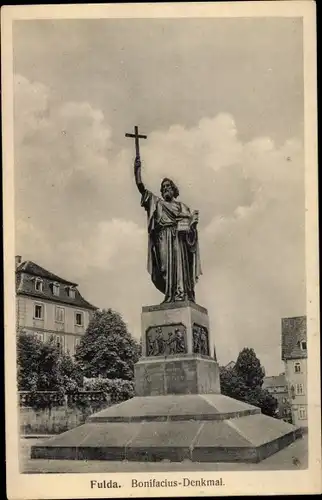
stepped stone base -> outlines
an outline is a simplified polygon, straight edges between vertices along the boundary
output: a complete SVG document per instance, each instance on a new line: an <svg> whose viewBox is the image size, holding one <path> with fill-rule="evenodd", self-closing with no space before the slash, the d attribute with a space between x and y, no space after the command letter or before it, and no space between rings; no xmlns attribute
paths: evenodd
<svg viewBox="0 0 322 500"><path fill-rule="evenodd" d="M220 394L220 376L214 348L211 347L208 314L206 309L194 303L186 302L143 307L142 312L142 358L135 366L136 397L92 415L85 424L31 447L31 458L83 460L180 461L188 460L196 462L258 462L288 445L301 435L300 429L282 421L261 414L260 409ZM213 351L214 357L209 356Z"/></svg>
<svg viewBox="0 0 322 500"><path fill-rule="evenodd" d="M31 447L31 457L44 459L160 461L166 459L172 461L190 460L197 462L258 462L288 445L301 435L300 429L282 421L261 414L258 408L219 394L193 394L189 395L172 395L137 397L106 409L91 416L85 424Z"/></svg>

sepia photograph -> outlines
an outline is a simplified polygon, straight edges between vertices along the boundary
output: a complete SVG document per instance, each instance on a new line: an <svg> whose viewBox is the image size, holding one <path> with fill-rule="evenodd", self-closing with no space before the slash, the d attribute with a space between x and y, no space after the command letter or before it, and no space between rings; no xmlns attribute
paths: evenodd
<svg viewBox="0 0 322 500"><path fill-rule="evenodd" d="M7 480L11 498L64 498L216 495L274 493L321 493L321 439L320 420L316 118L315 27L315 2L229 2L219 5L186 4L186 16L176 4L65 6L5 7L2 12L4 190Z"/></svg>

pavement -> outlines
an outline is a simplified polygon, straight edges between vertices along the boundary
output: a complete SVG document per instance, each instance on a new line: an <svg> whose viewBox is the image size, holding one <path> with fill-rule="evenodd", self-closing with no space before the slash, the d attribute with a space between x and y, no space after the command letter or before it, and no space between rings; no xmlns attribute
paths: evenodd
<svg viewBox="0 0 322 500"><path fill-rule="evenodd" d="M22 473L90 473L111 472L109 473L124 472L156 472L169 471L169 461L157 462L153 462L101 461L87 461L30 459L30 447L40 441L38 437L31 438L22 438L20 452L20 469ZM177 463L171 461L171 471L243 471L266 470L293 470L306 469L308 465L308 435L306 434L287 447L278 452L259 463L255 464L239 463L202 463L187 461ZM46 439L42 436L41 440Z"/></svg>

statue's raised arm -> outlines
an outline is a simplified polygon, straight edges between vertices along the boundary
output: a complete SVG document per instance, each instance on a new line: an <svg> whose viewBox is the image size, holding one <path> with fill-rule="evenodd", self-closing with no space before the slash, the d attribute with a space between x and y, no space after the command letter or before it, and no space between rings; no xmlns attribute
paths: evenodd
<svg viewBox="0 0 322 500"><path fill-rule="evenodd" d="M136 184L139 191L142 194L142 196L145 191L145 187L142 181L141 172L141 161L139 156L138 155L135 159L134 166L134 175Z"/></svg>
<svg viewBox="0 0 322 500"><path fill-rule="evenodd" d="M135 151L136 153L134 165L134 173L136 184L140 193L143 195L145 191L145 188L142 182L141 175L141 162L140 157L139 140L142 139L147 139L147 135L139 134L138 127L139 126L135 126L134 129L134 133L126 133L125 136L129 138L131 138L135 140Z"/></svg>

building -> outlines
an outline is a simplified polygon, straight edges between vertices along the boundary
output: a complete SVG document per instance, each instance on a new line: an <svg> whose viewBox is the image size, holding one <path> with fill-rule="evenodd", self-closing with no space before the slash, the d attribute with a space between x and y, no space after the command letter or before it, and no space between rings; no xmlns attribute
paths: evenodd
<svg viewBox="0 0 322 500"><path fill-rule="evenodd" d="M234 361L230 361L225 367L225 369L233 369L236 363Z"/></svg>
<svg viewBox="0 0 322 500"><path fill-rule="evenodd" d="M306 428L308 424L307 405L307 327L306 316L300 316L298 317L282 318L282 359L285 365L285 374L288 386L288 392L291 405L292 417L293 424Z"/></svg>
<svg viewBox="0 0 322 500"><path fill-rule="evenodd" d="M21 257L16 255L16 309L17 329L36 334L38 338L45 341L53 336L62 350L74 355L76 348L85 332L92 315L97 308L85 300L79 292L77 284L62 278L43 268L31 261L21 262Z"/></svg>
<svg viewBox="0 0 322 500"><path fill-rule="evenodd" d="M263 385L262 387L268 391L270 395L274 397L277 401L278 405L277 409L279 417L285 421L290 422L292 417L291 412L291 405L289 400L288 387L286 379L285 372L276 376L269 376L264 378Z"/></svg>

